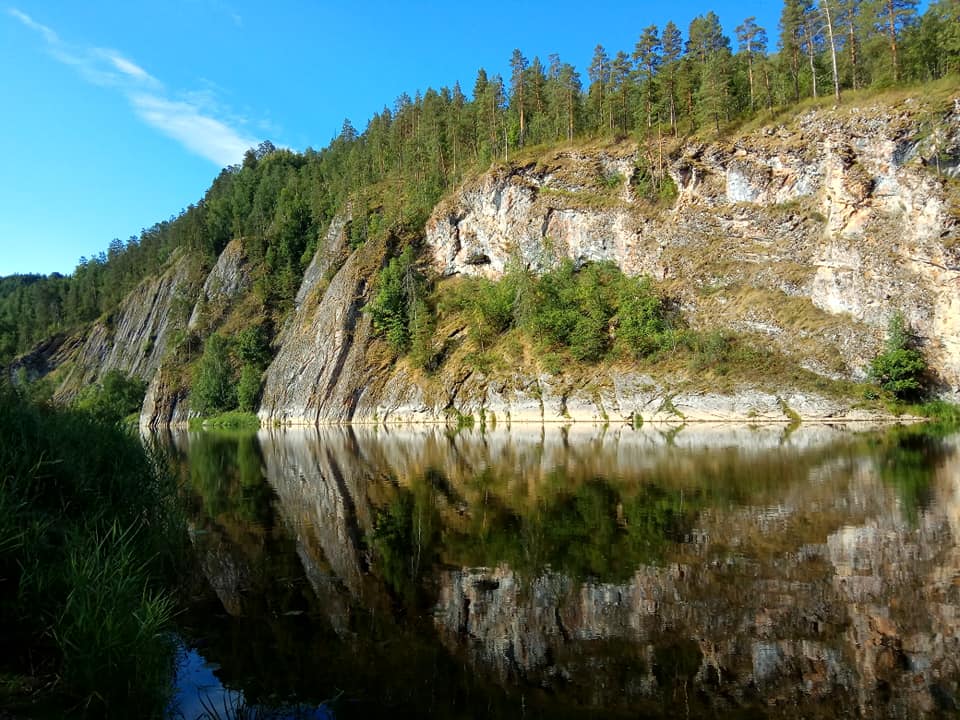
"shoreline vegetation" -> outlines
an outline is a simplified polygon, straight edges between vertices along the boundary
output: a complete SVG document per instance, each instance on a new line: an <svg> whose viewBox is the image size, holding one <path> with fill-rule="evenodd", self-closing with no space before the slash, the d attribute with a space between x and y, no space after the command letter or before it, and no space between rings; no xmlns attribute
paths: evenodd
<svg viewBox="0 0 960 720"><path fill-rule="evenodd" d="M57 407L28 398L5 383L0 385L0 534L0 637L4 637L4 653L0 663L0 707L31 717L161 717L171 697L177 652L171 622L177 610L176 573L186 541L185 526L176 498L176 483L162 455L144 447L139 438L116 421L87 410Z"/></svg>

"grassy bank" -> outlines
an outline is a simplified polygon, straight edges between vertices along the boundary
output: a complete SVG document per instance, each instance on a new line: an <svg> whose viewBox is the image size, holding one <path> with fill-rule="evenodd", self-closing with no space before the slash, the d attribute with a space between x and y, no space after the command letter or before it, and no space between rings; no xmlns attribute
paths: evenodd
<svg viewBox="0 0 960 720"><path fill-rule="evenodd" d="M208 417L194 418L189 421L190 430L208 429L245 430L256 430L260 428L259 418L254 413L239 411L231 411Z"/></svg>
<svg viewBox="0 0 960 720"><path fill-rule="evenodd" d="M0 387L0 570L0 631L5 651L0 661L0 704L19 716L69 716L160 717L170 697L176 650L168 627L176 605L168 587L185 534L175 503L175 485L162 463L145 451L138 438L109 421L88 412L54 408L31 401L8 387Z"/></svg>

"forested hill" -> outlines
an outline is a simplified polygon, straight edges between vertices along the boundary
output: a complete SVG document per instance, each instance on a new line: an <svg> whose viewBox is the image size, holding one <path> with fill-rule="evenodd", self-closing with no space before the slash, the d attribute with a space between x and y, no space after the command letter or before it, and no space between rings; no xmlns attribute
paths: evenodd
<svg viewBox="0 0 960 720"><path fill-rule="evenodd" d="M663 148L696 138L713 138L736 131L754 119L768 120L799 103L845 102L850 92L862 94L898 85L934 82L960 70L960 2L936 0L921 14L916 0L786 0L778 29L760 27L749 17L736 24L736 48L713 11L694 19L684 33L674 24L639 28L636 46L614 52L597 45L589 68L577 69L557 56L530 59L514 50L506 77L479 70L468 95L459 85L402 96L371 119L361 134L346 120L341 133L325 149L297 153L265 143L247 152L242 163L222 170L201 200L173 218L158 223L126 241L114 240L107 250L82 259L71 276L16 276L0 279L0 362L6 362L53 334L70 332L114 311L121 299L146 277L157 275L177 253L190 253L200 260L191 266L200 282L230 240L239 238L251 271L254 293L265 327L274 328L289 312L302 275L337 210L350 206L349 243L358 248L370 238L390 238L397 248L417 238L436 203L466 176L545 147L597 137L634 138L642 145L640 172L657 188L664 182Z"/></svg>

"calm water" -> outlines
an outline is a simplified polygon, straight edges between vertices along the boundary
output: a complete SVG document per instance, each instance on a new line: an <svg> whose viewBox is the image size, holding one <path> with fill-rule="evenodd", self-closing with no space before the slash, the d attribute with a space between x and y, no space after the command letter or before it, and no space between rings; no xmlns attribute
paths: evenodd
<svg viewBox="0 0 960 720"><path fill-rule="evenodd" d="M159 438L175 459L187 487L196 566L190 612L181 619L185 651L179 676L179 717L272 715L323 718L384 717L882 717L955 716L960 700L960 464L958 438L903 428L859 434L828 427L610 430L515 427L511 430L269 430L250 435L183 433Z"/></svg>

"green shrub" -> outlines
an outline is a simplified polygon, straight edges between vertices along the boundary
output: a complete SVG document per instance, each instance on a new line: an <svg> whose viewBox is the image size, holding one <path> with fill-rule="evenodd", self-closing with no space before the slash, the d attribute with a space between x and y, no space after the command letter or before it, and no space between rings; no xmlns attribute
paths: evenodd
<svg viewBox="0 0 960 720"><path fill-rule="evenodd" d="M422 279L416 269L414 253L412 247L406 247L399 257L392 258L377 276L375 295L365 308L370 315L375 330L384 336L388 343L395 352L402 353L409 349L411 339L410 324L410 312L415 301L422 292Z"/></svg>
<svg viewBox="0 0 960 720"><path fill-rule="evenodd" d="M255 411L261 388L261 373L257 367L248 364L243 366L237 389L238 407L241 412L247 413L251 413Z"/></svg>
<svg viewBox="0 0 960 720"><path fill-rule="evenodd" d="M884 390L901 400L917 399L923 391L923 379L927 369L926 363L921 353L913 347L902 313L896 311L889 321L888 335L884 351L871 362L868 373L871 380Z"/></svg>
<svg viewBox="0 0 960 720"><path fill-rule="evenodd" d="M130 415L139 411L142 405L147 385L142 379L130 376L118 370L111 370L104 374L100 381L83 389L74 402L76 408L90 413L107 422L119 422Z"/></svg>
<svg viewBox="0 0 960 720"><path fill-rule="evenodd" d="M708 332L699 332L689 331L683 335L683 342L692 353L689 363L692 370L699 372L712 369L720 374L725 374L727 370L727 364L735 347L736 341L735 337L726 330L713 330Z"/></svg>
<svg viewBox="0 0 960 720"><path fill-rule="evenodd" d="M230 359L228 343L220 334L214 333L207 340L204 347L204 352L196 369L191 390L191 408L201 415L209 415L237 408L237 394L234 382L233 366Z"/></svg>
<svg viewBox="0 0 960 720"><path fill-rule="evenodd" d="M271 356L270 347L270 335L266 326L262 323L242 329L237 335L235 341L235 352L237 357L241 362L259 369L264 368L269 362Z"/></svg>
<svg viewBox="0 0 960 720"><path fill-rule="evenodd" d="M618 344L627 354L637 358L648 356L661 349L669 342L667 317L663 302L653 289L649 278L625 278L620 284L617 338Z"/></svg>

